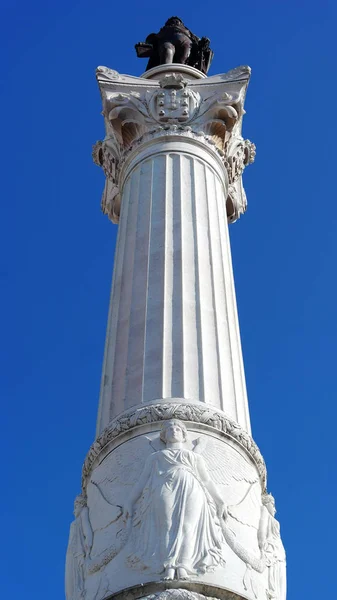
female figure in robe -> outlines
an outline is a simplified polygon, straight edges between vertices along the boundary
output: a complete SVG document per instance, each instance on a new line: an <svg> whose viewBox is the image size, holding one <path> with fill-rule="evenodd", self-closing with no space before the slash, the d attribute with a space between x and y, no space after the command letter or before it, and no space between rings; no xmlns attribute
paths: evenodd
<svg viewBox="0 0 337 600"><path fill-rule="evenodd" d="M275 517L276 511L274 497L270 494L264 494L262 498L262 503L261 516L258 535L259 546L268 569L268 586L267 596L269 600L286 600L286 557L285 552L280 535L280 526Z"/></svg>
<svg viewBox="0 0 337 600"><path fill-rule="evenodd" d="M85 596L84 582L86 561L89 559L93 541L93 535L89 518L89 513L85 498L81 495L76 497L74 505L74 513L75 519L71 525L66 560L66 575L65 579L66 587L66 596L67 600L82 600Z"/></svg>
<svg viewBox="0 0 337 600"><path fill-rule="evenodd" d="M129 564L137 565L155 572L163 572L165 579L183 579L193 574L203 573L224 562L222 558L222 547L224 540L220 521L227 516L226 508L218 491L208 474L202 456L183 447L187 437L186 427L181 421L171 420L164 423L160 438L166 445L165 449L152 453L147 460L143 472L123 508L124 516L131 519L135 503L139 500L133 526L138 529L133 553L128 557Z"/></svg>

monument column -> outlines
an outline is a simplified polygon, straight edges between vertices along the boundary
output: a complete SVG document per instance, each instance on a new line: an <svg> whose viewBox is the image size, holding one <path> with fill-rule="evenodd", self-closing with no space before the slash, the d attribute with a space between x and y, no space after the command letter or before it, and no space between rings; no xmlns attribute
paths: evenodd
<svg viewBox="0 0 337 600"><path fill-rule="evenodd" d="M148 81L134 78L117 76L99 68L97 75L101 90L106 118L107 138L94 149L95 161L104 166L114 156L114 180L120 185L113 188L113 198L109 199L109 174L104 195L104 208L113 220L119 220L116 211L121 213L104 362L97 433L101 432L115 416L124 410L142 403L173 398L208 404L223 410L250 433L250 427L227 225L227 210L232 221L245 209L244 193L239 179L244 166L254 158L254 146L240 137L244 97L249 77L248 69L209 80L194 68L167 65L153 70ZM232 152L226 156L236 164L227 170L224 151L232 141ZM126 154L121 161L116 148L118 137Z"/></svg>
<svg viewBox="0 0 337 600"><path fill-rule="evenodd" d="M103 168L106 178L101 208L118 227L118 233L104 359L96 438L85 459L82 475L82 492L75 502L75 519L71 526L66 566L66 600L155 600L212 600L285 600L285 556L273 498L266 490L266 471L263 459L251 436L227 224L236 220L246 209L246 200L241 173L255 158L255 146L241 134L244 101L250 74L249 67L240 67L225 74L208 77L199 70L184 64L156 65L139 78L121 74L101 66L97 70L107 137L94 145L93 160Z"/></svg>

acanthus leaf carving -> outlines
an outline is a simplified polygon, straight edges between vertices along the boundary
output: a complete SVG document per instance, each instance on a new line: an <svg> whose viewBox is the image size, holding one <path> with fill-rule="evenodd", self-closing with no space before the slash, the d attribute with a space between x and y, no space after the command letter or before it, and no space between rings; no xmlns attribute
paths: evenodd
<svg viewBox="0 0 337 600"><path fill-rule="evenodd" d="M97 141L93 148L92 155L94 163L102 168L105 175L106 179L101 201L101 208L103 213L108 215L111 220L115 223L118 223L120 211L119 174L120 162L117 156L116 148L114 145L114 140L112 140L113 144L111 146L111 140L108 139L103 141Z"/></svg>
<svg viewBox="0 0 337 600"><path fill-rule="evenodd" d="M144 80L140 78L119 75L115 72L100 66L97 73L103 99L103 112L105 119L108 139L112 141L117 152L120 166L141 143L152 137L160 137L162 128L169 127L166 134L172 134L174 126L178 135L190 137L194 134L207 143L213 145L213 150L221 155L228 173L230 187L227 202L227 215L230 222L234 221L245 211L247 202L241 179L245 166L254 160L255 146L248 140L243 140L241 133L241 124L244 111L243 104L250 71L249 67L239 67L226 74L199 81L188 80L180 73L173 72L162 76L157 80ZM115 182L107 183L103 194L102 209L114 222L118 222L120 203L118 171ZM101 165L106 175L105 160Z"/></svg>
<svg viewBox="0 0 337 600"><path fill-rule="evenodd" d="M228 133L227 137L243 114L244 88L239 87L230 91L225 91L222 84L218 84L219 89L213 90L211 94L207 96L207 87L188 82L181 74L172 73L159 79L156 88L151 90L145 83L143 89L136 91L130 87L121 93L113 91L105 94L104 101L104 113L108 121L115 131L120 141L124 145L124 149L129 146L132 134L123 133L123 129L130 123L135 123L139 126L151 125L165 121L169 123L185 122L200 130L211 133L216 129L216 123L220 123ZM222 131L223 143L225 143L224 131ZM138 129L137 138L141 134Z"/></svg>
<svg viewBox="0 0 337 600"><path fill-rule="evenodd" d="M227 215L230 222L237 220L246 210L247 206L247 200L245 191L243 186L242 177L243 172L246 166L254 162L256 153L256 146L248 139L244 140L241 136L233 136L230 140L226 149L225 164L227 170L229 181L228 197L226 205L227 209Z"/></svg>
<svg viewBox="0 0 337 600"><path fill-rule="evenodd" d="M237 137L232 137L228 145L225 162L229 178L229 183L231 184L235 183L242 174L244 170L245 166L254 162L256 153L256 146L248 139L244 140L241 136Z"/></svg>

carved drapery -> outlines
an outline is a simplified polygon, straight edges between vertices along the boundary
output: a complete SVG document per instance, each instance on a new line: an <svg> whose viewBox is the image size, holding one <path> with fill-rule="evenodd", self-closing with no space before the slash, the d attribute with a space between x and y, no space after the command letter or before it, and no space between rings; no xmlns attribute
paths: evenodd
<svg viewBox="0 0 337 600"><path fill-rule="evenodd" d="M179 593L168 586L186 582L187 590L181 590L182 598L202 600L211 597L227 600L274 598L278 600L285 600L285 555L276 518L274 498L265 492L264 475L259 468L257 457L258 450L249 436L223 415L213 411L200 410L197 406L173 402L165 405L151 405L120 417L92 448L91 462L85 469L82 494L75 501L75 520L72 526L67 558L68 600L80 600L84 591L88 600L115 598L176 598ZM124 578L130 588L122 591ZM75 590L73 572L78 576ZM136 587L141 583L144 591Z"/></svg>

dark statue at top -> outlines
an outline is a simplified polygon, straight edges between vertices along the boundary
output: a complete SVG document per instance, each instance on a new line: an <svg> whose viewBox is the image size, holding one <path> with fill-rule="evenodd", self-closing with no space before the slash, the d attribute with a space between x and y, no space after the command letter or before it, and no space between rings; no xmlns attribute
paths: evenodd
<svg viewBox="0 0 337 600"><path fill-rule="evenodd" d="M178 17L170 17L158 33L152 33L146 37L145 43L141 42L135 46L138 57L145 58L149 58L146 70L164 64L176 63L189 65L197 69L206 75L213 57L213 51L209 48L210 40L204 37L200 39L189 30Z"/></svg>

